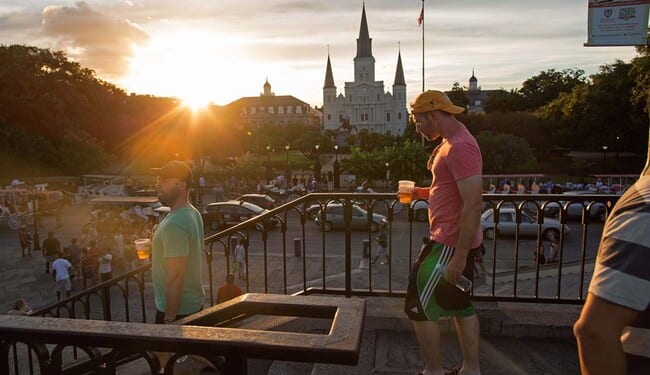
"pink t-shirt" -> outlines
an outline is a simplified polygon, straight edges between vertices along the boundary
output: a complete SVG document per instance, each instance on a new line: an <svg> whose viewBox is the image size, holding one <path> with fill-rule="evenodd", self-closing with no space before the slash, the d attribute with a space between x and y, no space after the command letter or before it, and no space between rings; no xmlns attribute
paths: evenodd
<svg viewBox="0 0 650 375"><path fill-rule="evenodd" d="M432 181L428 199L429 208L430 238L447 246L456 246L459 237L460 221L463 205L457 186L457 181L471 176L482 175L482 156L476 140L464 126L458 129L451 137L444 139L438 148L432 164ZM472 244L472 248L478 247L482 241L482 232L479 227L475 239Z"/></svg>

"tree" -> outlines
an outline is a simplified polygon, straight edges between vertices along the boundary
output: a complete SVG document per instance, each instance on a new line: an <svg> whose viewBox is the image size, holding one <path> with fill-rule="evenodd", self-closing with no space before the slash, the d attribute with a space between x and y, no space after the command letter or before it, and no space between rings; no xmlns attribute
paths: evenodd
<svg viewBox="0 0 650 375"><path fill-rule="evenodd" d="M638 83L637 76L631 64L619 60L612 64L601 66L599 72L591 76L591 82L577 85L568 93L562 93L555 99L540 108L536 113L543 119L554 123L551 130L557 143L562 146L590 151L600 151L603 146L614 147L637 153L644 153L647 146L646 141L648 125L648 116L644 113L645 103L634 99L633 91Z"/></svg>
<svg viewBox="0 0 650 375"><path fill-rule="evenodd" d="M483 159L483 169L484 173L512 173L535 172L537 164L536 160L529 145L522 138L508 134L497 133L489 131L485 131L478 134L476 139L480 147Z"/></svg>
<svg viewBox="0 0 650 375"><path fill-rule="evenodd" d="M553 69L541 72L537 75L525 80L520 91L524 98L524 105L527 110L534 110L558 97L561 92L570 92L576 85L585 83L584 71L580 69L574 68L572 69L566 69L560 72Z"/></svg>
<svg viewBox="0 0 650 375"><path fill-rule="evenodd" d="M451 90L448 94L450 99L455 105L460 106L466 108L468 104L467 94L466 93L466 89L461 86L458 82L454 82L452 86Z"/></svg>
<svg viewBox="0 0 650 375"><path fill-rule="evenodd" d="M502 112L523 111L526 107L524 101L524 97L518 89L512 89L511 91L499 90L490 94L489 99L485 107L486 113L498 112Z"/></svg>
<svg viewBox="0 0 650 375"><path fill-rule="evenodd" d="M386 171L385 163L388 162L390 173L392 180L403 179L410 179L420 183L428 173L426 166L428 158L428 153L419 142L413 142L407 139L401 146L395 145L387 147L381 150L365 151L358 147L352 147L350 157L345 159L341 162L342 168L357 176L357 180L362 180L367 179L371 184L373 180L384 180Z"/></svg>

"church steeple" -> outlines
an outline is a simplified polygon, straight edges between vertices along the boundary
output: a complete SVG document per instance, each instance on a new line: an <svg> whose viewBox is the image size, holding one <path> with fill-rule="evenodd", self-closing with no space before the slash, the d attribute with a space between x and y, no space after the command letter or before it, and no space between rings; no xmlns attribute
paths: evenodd
<svg viewBox="0 0 650 375"><path fill-rule="evenodd" d="M478 88L477 78L475 76L474 71L474 67L472 70L472 75L469 80L469 89L470 91L477 90Z"/></svg>
<svg viewBox="0 0 650 375"><path fill-rule="evenodd" d="M324 85L323 89L324 88L336 88L334 82L330 59L329 52L328 54L326 71L326 75Z"/></svg>
<svg viewBox="0 0 650 375"><path fill-rule="evenodd" d="M359 34L359 38L357 40L357 52L356 57L372 57L372 40L369 36L368 25L366 17L365 7L365 3L364 1L362 11L362 16Z"/></svg>
<svg viewBox="0 0 650 375"><path fill-rule="evenodd" d="M405 82L404 74L403 69L401 57L401 51L399 51L398 54L398 58L396 71L395 75L394 84L392 85L406 85Z"/></svg>
<svg viewBox="0 0 650 375"><path fill-rule="evenodd" d="M272 96L273 94L271 91L271 86L269 82L268 81L268 77L267 77L264 85L263 86L263 92L262 96Z"/></svg>

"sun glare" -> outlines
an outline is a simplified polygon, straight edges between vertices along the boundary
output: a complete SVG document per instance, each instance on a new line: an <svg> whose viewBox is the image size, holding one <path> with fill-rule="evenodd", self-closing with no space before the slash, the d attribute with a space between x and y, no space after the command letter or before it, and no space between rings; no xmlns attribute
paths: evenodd
<svg viewBox="0 0 650 375"><path fill-rule="evenodd" d="M238 45L242 45L243 41L234 36L206 32L177 30L158 33L146 47L134 48L134 57L130 63L128 75L120 81L129 90L139 93L178 98L184 106L196 110L206 106L211 102L225 104L232 99L234 91L240 86L237 81L248 70L245 56L240 55Z"/></svg>
<svg viewBox="0 0 650 375"><path fill-rule="evenodd" d="M182 105L194 111L198 111L198 110L206 108L210 102L206 99L202 97L198 96L194 97L190 96L191 97L180 97Z"/></svg>

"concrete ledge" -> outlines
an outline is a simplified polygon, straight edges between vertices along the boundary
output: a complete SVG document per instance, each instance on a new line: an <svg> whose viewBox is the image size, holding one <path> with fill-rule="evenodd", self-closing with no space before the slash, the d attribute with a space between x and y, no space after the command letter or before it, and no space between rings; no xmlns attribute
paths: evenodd
<svg viewBox="0 0 650 375"><path fill-rule="evenodd" d="M529 303L483 302L474 302L481 325L481 332L485 335L520 337L551 338L573 338L572 326L579 316L582 306L576 305ZM405 330L412 330L412 325L403 312L403 299L399 298L379 297L367 297L365 328L369 330L383 329L400 331ZM455 328L452 319L446 318L441 321L441 331L446 332L453 332Z"/></svg>

